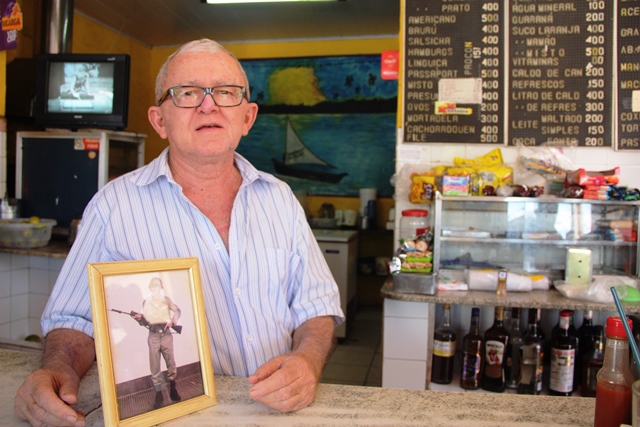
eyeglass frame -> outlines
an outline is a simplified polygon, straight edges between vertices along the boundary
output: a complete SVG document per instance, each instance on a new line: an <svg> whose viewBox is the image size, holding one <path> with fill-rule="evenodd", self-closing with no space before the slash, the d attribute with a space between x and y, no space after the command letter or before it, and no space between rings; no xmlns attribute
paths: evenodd
<svg viewBox="0 0 640 427"><path fill-rule="evenodd" d="M222 108L231 107L235 107L241 105L244 99L250 100L246 97L247 92L247 88L240 85L228 85L222 85L211 87L204 87L193 85L181 85L170 87L165 91L157 102L157 106L160 106L170 95L173 105L177 108L197 108L201 106L207 94L210 94L215 105ZM204 93L199 104L194 106L188 107L179 106L177 105L173 96L173 90L186 87L190 87L204 90ZM219 105L215 99L214 92L216 88L230 87L242 89L242 93L239 103L232 105Z"/></svg>

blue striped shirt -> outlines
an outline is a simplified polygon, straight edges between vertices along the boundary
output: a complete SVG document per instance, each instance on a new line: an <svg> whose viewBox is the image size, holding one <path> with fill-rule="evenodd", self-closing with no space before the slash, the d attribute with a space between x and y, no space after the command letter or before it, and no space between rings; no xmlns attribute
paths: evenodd
<svg viewBox="0 0 640 427"><path fill-rule="evenodd" d="M293 331L308 319L318 316L332 315L337 325L344 320L337 286L308 224L303 210L288 185L269 174L258 171L245 159L236 152L235 161L243 180L234 202L229 233L229 252L211 221L182 194L182 189L174 180L168 165L169 148L149 164L110 182L93 197L84 212L80 232L60 273L42 317L43 333L56 328L71 328L93 336L86 264L94 262L192 257L198 257L214 370L215 374L247 376L268 360L291 351Z"/></svg>

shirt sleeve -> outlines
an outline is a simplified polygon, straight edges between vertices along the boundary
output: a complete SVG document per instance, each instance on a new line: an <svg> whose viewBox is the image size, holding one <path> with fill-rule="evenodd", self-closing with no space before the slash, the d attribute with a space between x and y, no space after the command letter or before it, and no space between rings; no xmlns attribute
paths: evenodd
<svg viewBox="0 0 640 427"><path fill-rule="evenodd" d="M294 291L291 303L291 309L294 319L295 328L299 327L304 322L314 317L325 316L333 316L336 327L345 320L340 303L339 289L308 223L302 214L302 220L299 220L296 227L297 231L295 238L297 252L300 257L300 263L295 267L293 285Z"/></svg>
<svg viewBox="0 0 640 427"><path fill-rule="evenodd" d="M100 261L100 249L103 239L104 225L93 202L90 202L84 213L79 232L57 279L41 319L41 323L44 335L54 329L63 328L77 330L93 337L93 329L87 270L87 263Z"/></svg>

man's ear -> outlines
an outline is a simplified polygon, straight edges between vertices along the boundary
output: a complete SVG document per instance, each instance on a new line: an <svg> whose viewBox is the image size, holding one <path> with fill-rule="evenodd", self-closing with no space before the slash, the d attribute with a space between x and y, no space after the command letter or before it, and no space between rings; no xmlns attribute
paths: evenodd
<svg viewBox="0 0 640 427"><path fill-rule="evenodd" d="M247 110L245 114L243 130L243 136L246 136L253 125L256 119L258 110L258 105L252 102L248 102Z"/></svg>
<svg viewBox="0 0 640 427"><path fill-rule="evenodd" d="M164 123L164 120L160 106L151 106L148 110L148 119L150 123L162 139L167 139L167 134Z"/></svg>

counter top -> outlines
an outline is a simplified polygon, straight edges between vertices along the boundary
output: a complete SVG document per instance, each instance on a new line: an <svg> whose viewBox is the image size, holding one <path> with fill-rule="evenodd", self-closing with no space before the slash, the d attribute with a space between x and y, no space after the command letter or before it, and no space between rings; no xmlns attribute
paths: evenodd
<svg viewBox="0 0 640 427"><path fill-rule="evenodd" d="M502 305L507 307L522 308L532 307L546 309L592 310L606 312L618 312L614 303L608 304L565 298L555 287L548 290L538 290L527 292L510 292L502 298L492 291L439 291L434 295L403 293L394 290L392 278L388 278L381 289L381 297L390 299L403 301L433 303L441 304L448 303L453 305L496 306ZM640 314L640 302L622 302L626 314Z"/></svg>
<svg viewBox="0 0 640 427"><path fill-rule="evenodd" d="M248 398L249 384L245 378L216 376L215 382L218 405L163 424L163 426L237 426L241 425L286 427L291 426L367 426L462 426L467 427L490 426L593 426L595 399L576 397L527 396L523 395L463 392L422 391L324 384L320 384L315 402L307 408L292 414L282 414ZM27 426L13 415L14 396L25 376L39 365L40 355L4 350L0 350L0 370L3 386L0 390L0 426ZM87 427L104 425L101 408L97 370L95 364L80 383L80 401L76 408L87 414Z"/></svg>
<svg viewBox="0 0 640 427"><path fill-rule="evenodd" d="M44 256L54 258L65 259L69 253L70 247L66 240L58 240L52 239L47 246L36 248L31 248L27 249L23 248L10 248L0 247L0 253L22 254L25 255Z"/></svg>

